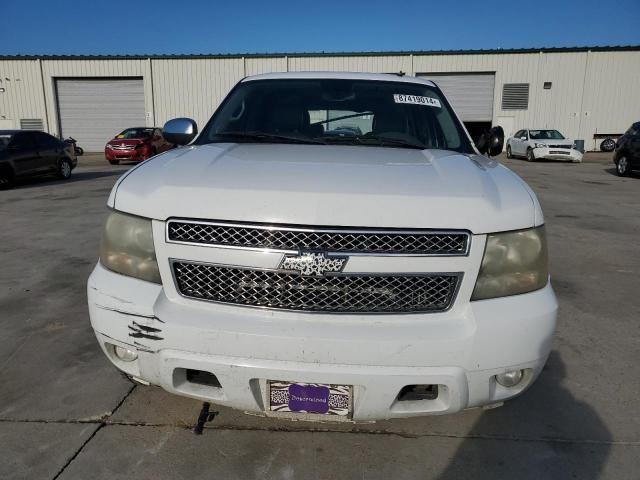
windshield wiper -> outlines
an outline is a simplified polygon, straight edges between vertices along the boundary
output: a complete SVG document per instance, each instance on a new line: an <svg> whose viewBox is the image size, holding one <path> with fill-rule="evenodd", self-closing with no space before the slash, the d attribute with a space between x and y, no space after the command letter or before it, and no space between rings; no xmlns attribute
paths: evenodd
<svg viewBox="0 0 640 480"><path fill-rule="evenodd" d="M424 150L428 147L423 144L410 142L404 140L375 135L370 135L369 138L373 139L378 141L381 146L389 146L403 148L408 148Z"/></svg>
<svg viewBox="0 0 640 480"><path fill-rule="evenodd" d="M314 144L325 144L325 142L309 138L274 134L264 132L250 131L234 131L230 132L224 132L216 133L215 136L224 138L255 141L280 143L278 142L289 143Z"/></svg>
<svg viewBox="0 0 640 480"><path fill-rule="evenodd" d="M428 148L424 145L410 142L404 140L378 136L370 134L365 136L336 135L330 136L323 136L322 139L328 142L336 142L362 145L377 146L403 148L420 149L422 150Z"/></svg>

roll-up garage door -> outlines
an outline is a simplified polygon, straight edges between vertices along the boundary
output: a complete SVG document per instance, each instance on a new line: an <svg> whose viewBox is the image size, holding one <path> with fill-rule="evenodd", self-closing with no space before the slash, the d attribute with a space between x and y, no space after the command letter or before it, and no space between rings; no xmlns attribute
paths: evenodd
<svg viewBox="0 0 640 480"><path fill-rule="evenodd" d="M145 113L143 80L138 78L132 79L57 79L57 93L58 109L61 126L61 132L64 138L71 136L77 140L79 145L87 151L102 151L107 141L126 128L145 126Z"/></svg>
<svg viewBox="0 0 640 480"><path fill-rule="evenodd" d="M493 115L493 107L495 75L493 73L473 74L448 74L435 73L433 74L422 74L418 76L433 80L442 90L460 117L463 122L491 122Z"/></svg>

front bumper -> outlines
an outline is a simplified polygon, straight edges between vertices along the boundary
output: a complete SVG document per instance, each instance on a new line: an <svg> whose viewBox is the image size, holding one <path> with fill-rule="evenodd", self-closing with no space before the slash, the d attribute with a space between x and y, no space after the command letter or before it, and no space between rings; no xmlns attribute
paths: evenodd
<svg viewBox="0 0 640 480"><path fill-rule="evenodd" d="M110 360L119 368L137 378L159 386L170 392L246 411L277 416L266 408L266 381L273 380L354 385L353 421L366 421L418 415L453 413L467 408L496 403L519 394L533 382L541 370L549 353L556 321L557 303L550 285L533 293L491 300L468 302L447 312L426 315L338 316L284 312L211 304L168 295L164 287L110 272L98 263L89 280L88 293L91 322L101 346ZM405 385L438 384L439 396L432 400L398 401L398 394ZM526 369L526 378L516 387L504 388L493 379L496 374L515 369ZM185 369L201 370L215 374L222 386L216 387L186 381ZM123 346L138 351L138 360L131 362L121 362L107 344Z"/></svg>
<svg viewBox="0 0 640 480"><path fill-rule="evenodd" d="M567 161L578 162L582 162L583 154L578 150L574 149L552 148L547 147L543 148L533 148L534 155L536 159L562 160Z"/></svg>
<svg viewBox="0 0 640 480"><path fill-rule="evenodd" d="M149 158L149 153L146 148L127 150L117 150L105 148L105 156L107 160L112 161L116 160L127 161L143 161Z"/></svg>

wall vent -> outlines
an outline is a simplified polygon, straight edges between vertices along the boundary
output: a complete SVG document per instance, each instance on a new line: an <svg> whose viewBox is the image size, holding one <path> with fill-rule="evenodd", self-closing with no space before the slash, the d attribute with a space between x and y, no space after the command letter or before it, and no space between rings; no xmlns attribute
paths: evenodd
<svg viewBox="0 0 640 480"><path fill-rule="evenodd" d="M42 119L20 119L20 129L25 130L33 130L44 131L44 126Z"/></svg>
<svg viewBox="0 0 640 480"><path fill-rule="evenodd" d="M529 92L529 83L512 83L503 85L502 104L502 110L528 110Z"/></svg>

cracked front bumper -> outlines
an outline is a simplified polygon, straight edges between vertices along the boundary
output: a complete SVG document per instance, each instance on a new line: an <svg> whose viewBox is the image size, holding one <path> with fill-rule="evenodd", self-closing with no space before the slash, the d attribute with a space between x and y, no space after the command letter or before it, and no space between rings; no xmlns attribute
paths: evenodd
<svg viewBox="0 0 640 480"><path fill-rule="evenodd" d="M582 162L583 154L579 150L573 149L544 148L543 148L534 148L533 152L536 159L562 160L567 161L578 162Z"/></svg>
<svg viewBox="0 0 640 480"><path fill-rule="evenodd" d="M170 392L246 411L268 414L266 382L272 380L353 385L353 421L367 421L408 416L450 413L473 407L500 402L520 393L533 382L542 368L549 352L556 320L557 304L550 285L536 292L499 299L465 303L463 307L447 312L427 315L339 316L307 314L236 307L166 297L162 286L112 273L98 263L89 280L88 294L91 322L100 344L108 358L120 369L142 380L161 387ZM398 401L398 394L405 385L438 384L440 394L433 400ZM524 382L513 388L502 387L493 379L496 374L522 368L528 372ZM212 372L219 379L220 387L189 382L183 373L188 369ZM113 355L110 344L136 350L139 356L135 362L121 362Z"/></svg>

